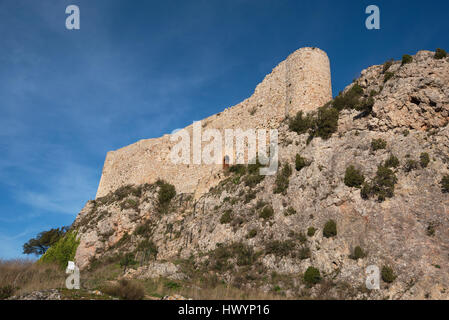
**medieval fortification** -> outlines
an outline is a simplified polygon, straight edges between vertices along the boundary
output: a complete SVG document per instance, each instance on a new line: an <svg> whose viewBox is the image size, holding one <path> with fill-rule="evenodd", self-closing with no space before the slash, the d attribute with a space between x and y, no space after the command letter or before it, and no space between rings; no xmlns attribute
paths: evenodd
<svg viewBox="0 0 449 320"><path fill-rule="evenodd" d="M229 108L220 113L205 119L201 121L203 130L210 129L276 129L286 117L294 115L301 110L306 112L317 109L332 99L330 64L327 54L318 48L302 48L293 53L276 67L256 88L254 94L249 98L237 105ZM177 143L170 141L170 134L159 138L143 140L115 151L108 152L104 166L96 197L102 197L124 185L135 184L153 183L158 179L162 179L174 185L179 193L192 193L196 196L201 195L217 184L222 178L222 165L173 164L170 158L170 150ZM192 124L186 130L192 133Z"/></svg>

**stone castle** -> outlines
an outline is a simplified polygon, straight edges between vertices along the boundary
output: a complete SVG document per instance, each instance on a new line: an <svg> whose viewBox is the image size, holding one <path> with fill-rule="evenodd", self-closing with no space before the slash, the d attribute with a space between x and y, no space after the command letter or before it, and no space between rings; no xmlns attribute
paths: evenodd
<svg viewBox="0 0 449 320"><path fill-rule="evenodd" d="M239 104L229 108L220 113L205 119L201 121L203 130L210 129L277 129L279 125L286 117L294 115L301 110L307 112L317 109L332 99L330 64L327 54L318 48L302 48L291 54L287 59L282 62L257 86L253 95ZM208 191L222 180L223 176L222 165L173 164L170 158L170 150L177 143L170 140L170 134L159 138L143 140L115 151L108 152L104 166L96 197L102 197L122 186L130 184L140 185L146 183L154 183L157 179L162 179L174 185L179 193L192 193L197 197ZM192 124L185 129L192 133Z"/></svg>

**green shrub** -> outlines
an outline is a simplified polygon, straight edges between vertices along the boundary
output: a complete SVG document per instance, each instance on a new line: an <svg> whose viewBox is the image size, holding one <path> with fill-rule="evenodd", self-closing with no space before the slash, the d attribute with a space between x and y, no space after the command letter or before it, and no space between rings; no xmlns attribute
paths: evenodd
<svg viewBox="0 0 449 320"><path fill-rule="evenodd" d="M387 143L386 141L381 138L377 139L373 139L371 143L371 147L373 151L381 150L382 149L386 149Z"/></svg>
<svg viewBox="0 0 449 320"><path fill-rule="evenodd" d="M223 224L227 224L231 222L232 220L232 210L228 209L230 210L226 210L223 214L220 219L220 223Z"/></svg>
<svg viewBox="0 0 449 320"><path fill-rule="evenodd" d="M133 208L131 209L137 210L139 205L139 202L133 199L127 199L120 203L120 206L122 210L129 209Z"/></svg>
<svg viewBox="0 0 449 320"><path fill-rule="evenodd" d="M13 296L15 289L12 285L5 285L0 287L0 300L5 300Z"/></svg>
<svg viewBox="0 0 449 320"><path fill-rule="evenodd" d="M429 237L433 237L435 234L435 226L432 222L431 224L429 224L427 228L427 232L426 232Z"/></svg>
<svg viewBox="0 0 449 320"><path fill-rule="evenodd" d="M394 195L395 184L397 183L397 179L394 173L391 169L384 166L379 166L375 177L371 183L365 182L362 187L361 192L361 197L364 199L368 199L372 196L377 195L378 197L378 201L382 202L387 198L392 198Z"/></svg>
<svg viewBox="0 0 449 320"><path fill-rule="evenodd" d="M395 59L390 59L390 60L384 63L382 72L384 75L393 64L394 60Z"/></svg>
<svg viewBox="0 0 449 320"><path fill-rule="evenodd" d="M400 163L399 164L399 159L395 156L394 155L390 155L390 156L386 161L384 165L385 167L390 168L396 168L398 167Z"/></svg>
<svg viewBox="0 0 449 320"><path fill-rule="evenodd" d="M373 97L368 97L370 98L363 99L360 103L355 109L362 112L371 113L375 103L375 101Z"/></svg>
<svg viewBox="0 0 449 320"><path fill-rule="evenodd" d="M284 216L291 216L297 214L296 210L292 207L289 207L286 211L285 209Z"/></svg>
<svg viewBox="0 0 449 320"><path fill-rule="evenodd" d="M404 65L412 62L413 61L413 57L407 54L405 55L403 55L402 60L402 65Z"/></svg>
<svg viewBox="0 0 449 320"><path fill-rule="evenodd" d="M236 262L238 266L249 266L253 264L257 259L258 256L255 254L253 248L240 242L241 243L235 243L230 246L232 253L232 257L236 257L237 261Z"/></svg>
<svg viewBox="0 0 449 320"><path fill-rule="evenodd" d="M396 278L396 277L392 268L388 266L383 266L381 272L382 280L387 283L392 283Z"/></svg>
<svg viewBox="0 0 449 320"><path fill-rule="evenodd" d="M418 169L418 163L417 161L412 159L408 159L405 164L404 167L404 171L406 172L410 172L414 170Z"/></svg>
<svg viewBox="0 0 449 320"><path fill-rule="evenodd" d="M47 250L45 254L41 257L39 261L45 263L54 263L59 264L62 269L66 268L69 261L73 261L76 253L77 248L79 244L79 240L76 239L77 235L76 232L71 231L66 233L64 237L62 238Z"/></svg>
<svg viewBox="0 0 449 320"><path fill-rule="evenodd" d="M251 202L253 200L257 197L256 192L249 190L251 191L247 191L249 192L245 194L245 197L244 202L247 203Z"/></svg>
<svg viewBox="0 0 449 320"><path fill-rule="evenodd" d="M265 253L268 254L273 254L277 256L282 257L287 256L291 254L295 246L294 242L290 240L285 241L281 241L275 240L276 241L271 241L265 244Z"/></svg>
<svg viewBox="0 0 449 320"><path fill-rule="evenodd" d="M176 290L182 287L181 286L179 283L178 283L174 281L168 281L164 284L165 288L166 288L170 290Z"/></svg>
<svg viewBox="0 0 449 320"><path fill-rule="evenodd" d="M248 239L252 239L252 238L256 237L257 233L257 229L252 229L248 232L247 237Z"/></svg>
<svg viewBox="0 0 449 320"><path fill-rule="evenodd" d="M145 262L148 258L156 259L158 253L158 249L154 242L148 239L145 239L139 243L137 247L137 251L142 252L144 255Z"/></svg>
<svg viewBox="0 0 449 320"><path fill-rule="evenodd" d="M134 254L130 253L126 253L128 254L124 254L120 259L120 266L124 268L124 271L126 271L126 268L133 265L137 264L137 263L134 258Z"/></svg>
<svg viewBox="0 0 449 320"><path fill-rule="evenodd" d="M323 229L323 236L327 238L329 238L333 237L337 235L337 225L335 221L333 220L329 220L325 225Z"/></svg>
<svg viewBox="0 0 449 320"><path fill-rule="evenodd" d="M150 233L151 231L151 227L149 223L145 222L140 224L136 227L136 228L134 232L137 235L145 235Z"/></svg>
<svg viewBox="0 0 449 320"><path fill-rule="evenodd" d="M421 153L420 158L420 163L422 168L426 168L430 162L430 157L428 153Z"/></svg>
<svg viewBox="0 0 449 320"><path fill-rule="evenodd" d="M235 164L237 165L230 166L228 170L232 173L237 175L242 176L246 174L246 167L244 165L240 164Z"/></svg>
<svg viewBox="0 0 449 320"><path fill-rule="evenodd" d="M303 111L299 111L296 115L295 118L291 119L289 123L289 128L290 130L295 132L300 135L306 133L311 128L312 124L312 117L310 114L306 116L304 115Z"/></svg>
<svg viewBox="0 0 449 320"><path fill-rule="evenodd" d="M259 184L264 180L265 176L261 175L258 173L256 174L252 174L245 176L244 180L245 186L252 188L253 188Z"/></svg>
<svg viewBox="0 0 449 320"><path fill-rule="evenodd" d="M311 251L309 247L305 246L299 250L298 256L300 260L305 260L310 258L311 256Z"/></svg>
<svg viewBox="0 0 449 320"><path fill-rule="evenodd" d="M316 229L313 227L309 227L307 233L307 234L309 237L313 237L315 235Z"/></svg>
<svg viewBox="0 0 449 320"><path fill-rule="evenodd" d="M158 180L156 184L159 186L158 195L158 206L159 212L166 212L171 201L176 195L176 190L174 186L162 180Z"/></svg>
<svg viewBox="0 0 449 320"><path fill-rule="evenodd" d="M295 163L295 167L297 171L300 171L304 168L310 165L310 162L306 160L306 159L302 157L298 154L296 156Z"/></svg>
<svg viewBox="0 0 449 320"><path fill-rule="evenodd" d="M440 183L441 184L442 192L445 193L449 193L449 175L445 175L442 179Z"/></svg>
<svg viewBox="0 0 449 320"><path fill-rule="evenodd" d="M384 77L384 83L385 83L390 80L390 79L394 77L395 74L392 72L385 72Z"/></svg>
<svg viewBox="0 0 449 320"><path fill-rule="evenodd" d="M120 279L116 285L108 286L102 289L104 292L112 296L118 297L124 300L142 300L145 295L145 291L142 285L125 279Z"/></svg>
<svg viewBox="0 0 449 320"><path fill-rule="evenodd" d="M286 163L278 174L276 178L275 183L274 193L277 194L285 194L287 191L289 184L289 179L292 174L292 170L290 164Z"/></svg>
<svg viewBox="0 0 449 320"><path fill-rule="evenodd" d="M440 48L436 49L436 52L434 58L437 59L442 59L447 57L448 55L446 51L443 49Z"/></svg>
<svg viewBox="0 0 449 320"><path fill-rule="evenodd" d="M131 195L132 195L139 198L140 197L142 193L142 189L141 187L137 187L130 185L126 185L121 187L114 191L115 202L116 201L120 201Z"/></svg>
<svg viewBox="0 0 449 320"><path fill-rule="evenodd" d="M273 208L269 205L268 205L266 206L265 206L261 212L260 211L259 217L264 219L265 220L269 220L273 218L274 216L274 212Z"/></svg>
<svg viewBox="0 0 449 320"><path fill-rule="evenodd" d="M320 272L317 268L311 267L309 267L304 274L304 281L307 285L312 286L320 282L321 281L321 277Z"/></svg>
<svg viewBox="0 0 449 320"><path fill-rule="evenodd" d="M349 187L360 187L363 183L365 179L363 174L362 174L360 170L356 169L355 167L351 165L346 170L344 181L345 185Z"/></svg>
<svg viewBox="0 0 449 320"><path fill-rule="evenodd" d="M312 137L318 136L325 140L329 139L338 129L339 112L336 108L325 106L318 109L317 117L314 122L312 130Z"/></svg>
<svg viewBox="0 0 449 320"><path fill-rule="evenodd" d="M344 109L357 109L360 103L360 98L364 95L364 91L362 87L356 83L345 93L341 93L336 97L332 103L333 107L337 110L340 111Z"/></svg>
<svg viewBox="0 0 449 320"><path fill-rule="evenodd" d="M360 246L356 246L358 247L355 247L353 252L350 256L351 259L356 260L364 258L366 255L362 248Z"/></svg>

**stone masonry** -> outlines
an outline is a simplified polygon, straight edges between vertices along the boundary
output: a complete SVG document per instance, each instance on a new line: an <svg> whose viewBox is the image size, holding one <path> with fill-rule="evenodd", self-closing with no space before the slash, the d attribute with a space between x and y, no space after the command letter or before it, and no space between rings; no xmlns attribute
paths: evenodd
<svg viewBox="0 0 449 320"><path fill-rule="evenodd" d="M229 108L218 114L202 120L202 130L215 129L222 131L226 129L277 129L286 116L291 116L302 110L306 112L317 109L332 99L330 63L326 53L318 48L302 48L291 54L287 59L282 62L257 86L253 95L239 104ZM177 142L170 142L170 134L159 138L143 140L115 151L108 152L102 174L96 197L101 197L124 185L135 184L153 183L158 179L162 179L174 185L179 193L192 193L198 197L220 182L223 177L222 165L215 165L173 164L170 159L170 150ZM192 125L186 128L192 137Z"/></svg>

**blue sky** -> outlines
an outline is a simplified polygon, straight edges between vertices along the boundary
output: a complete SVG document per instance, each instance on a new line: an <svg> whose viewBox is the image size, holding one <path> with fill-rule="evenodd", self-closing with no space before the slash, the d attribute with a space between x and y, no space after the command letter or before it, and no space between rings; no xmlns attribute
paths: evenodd
<svg viewBox="0 0 449 320"><path fill-rule="evenodd" d="M326 51L331 59L334 95L356 78L362 69L374 64L380 64L392 57L398 59L405 53L413 54L422 49L449 48L448 1L307 1L255 0L225 1L77 0L0 0L0 258L21 257L22 244L42 230L71 224L87 200L94 198L106 152L132 143L140 139L158 137L236 104L250 96L258 83L280 62L296 49L306 46L316 46ZM65 28L65 7L71 4L79 5L81 13L81 30L71 32ZM381 30L370 31L365 28L365 8L370 4L379 5L381 12Z"/></svg>

